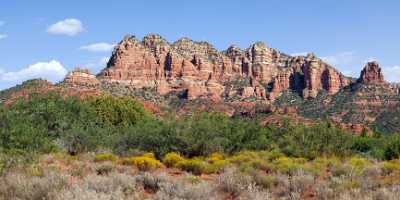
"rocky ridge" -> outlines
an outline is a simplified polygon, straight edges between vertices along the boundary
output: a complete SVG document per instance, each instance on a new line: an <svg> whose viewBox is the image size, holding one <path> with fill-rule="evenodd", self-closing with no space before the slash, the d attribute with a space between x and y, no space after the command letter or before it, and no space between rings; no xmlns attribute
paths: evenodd
<svg viewBox="0 0 400 200"><path fill-rule="evenodd" d="M374 62L368 62L365 66L357 80L333 95L326 94L319 94L316 98L301 102L294 106L304 116L311 118L320 119L328 117L333 121L339 123L343 127L347 127L355 132L360 133L367 129L376 128L385 132L392 132L400 130L400 124L398 121L400 114L394 112L400 104L400 98L398 86L385 81L378 63ZM292 98L279 101L284 102L282 106L288 106L287 102L296 100ZM382 125L392 120L393 126Z"/></svg>
<svg viewBox="0 0 400 200"><path fill-rule="evenodd" d="M290 56L268 47L263 42L256 42L248 48L243 50L235 46L230 46L227 50L220 52L206 42L196 42L187 38L183 38L171 44L160 36L156 34L146 35L141 42L133 36L127 36L117 45L107 66L97 77L102 83L123 85L136 89L145 88L155 88L160 95L165 95L172 91L185 91L189 100L204 97L217 101L230 99L234 97L241 99L252 98L268 100L275 100L284 90L293 90L305 98L315 97L320 90L326 90L329 94L334 94L344 87L350 84L350 80L332 67L312 54L305 56ZM240 82L242 85L234 85ZM246 79L247 81L237 81Z"/></svg>

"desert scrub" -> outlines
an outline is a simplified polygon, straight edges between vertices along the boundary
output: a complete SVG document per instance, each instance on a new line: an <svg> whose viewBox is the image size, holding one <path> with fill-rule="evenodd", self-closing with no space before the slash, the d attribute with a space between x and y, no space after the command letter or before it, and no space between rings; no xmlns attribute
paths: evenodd
<svg viewBox="0 0 400 200"><path fill-rule="evenodd" d="M270 167L267 161L261 158L261 156L257 153L255 152L245 151L237 154L227 159L228 162L233 164L237 166L242 172L251 171L255 169L259 169L262 170L267 171L271 168Z"/></svg>
<svg viewBox="0 0 400 200"><path fill-rule="evenodd" d="M261 158L270 162L271 162L281 157L282 157L286 156L282 153L278 151L261 151L259 152L258 153L258 154Z"/></svg>
<svg viewBox="0 0 400 200"><path fill-rule="evenodd" d="M186 159L176 164L176 167L180 169L185 171L190 172L196 175L200 175L205 172L207 165L204 161L199 158L194 158L192 159Z"/></svg>
<svg viewBox="0 0 400 200"><path fill-rule="evenodd" d="M180 169L191 173L195 175L207 174L211 174L220 172L223 169L229 164L226 160L222 160L216 161L212 163L209 163L205 161L200 158L193 158L191 159L186 159L176 164L176 167Z"/></svg>
<svg viewBox="0 0 400 200"><path fill-rule="evenodd" d="M193 174L188 174L188 175L184 177L184 180L190 183L191 184L196 184L201 182L201 178L199 176L191 175Z"/></svg>
<svg viewBox="0 0 400 200"><path fill-rule="evenodd" d="M224 173L219 176L219 181L218 179L219 186L222 190L223 191L229 194L234 197L238 197L248 188L253 184L252 180L250 176L245 175L236 169L234 168L227 168Z"/></svg>
<svg viewBox="0 0 400 200"><path fill-rule="evenodd" d="M348 163L351 169L350 174L352 176L358 176L362 175L366 168L372 165L372 163L366 159L362 158L354 157L348 161Z"/></svg>
<svg viewBox="0 0 400 200"><path fill-rule="evenodd" d="M159 161L154 158L154 153L153 156L146 155L135 157L130 157L122 159L122 164L127 165L133 165L137 167L140 171L148 171L157 169L163 167L163 164Z"/></svg>
<svg viewBox="0 0 400 200"><path fill-rule="evenodd" d="M138 184L138 185L142 186L144 190L155 193L156 192L160 189L162 183L163 183L169 180L168 179L164 174L159 175L155 175L147 172L143 173L142 173L137 176L136 177L136 181Z"/></svg>
<svg viewBox="0 0 400 200"><path fill-rule="evenodd" d="M92 190L97 192L100 193L111 194L118 190L120 190L127 194L133 193L135 190L136 185L136 181L135 177L129 176L125 174L113 174L109 176L100 176L92 174L85 177L84 182L87 186L86 186L88 190Z"/></svg>
<svg viewBox="0 0 400 200"><path fill-rule="evenodd" d="M220 172L229 165L229 162L226 160L218 160L211 163L206 163L205 166L204 173L210 174L214 173L218 173Z"/></svg>
<svg viewBox="0 0 400 200"><path fill-rule="evenodd" d="M111 173L114 169L114 166L112 162L106 162L102 163L96 166L95 169L97 175L107 175Z"/></svg>
<svg viewBox="0 0 400 200"><path fill-rule="evenodd" d="M209 174L221 172L221 170L222 170L230 164L228 160L224 159L224 156L219 153L214 153L210 155L205 159L206 162L204 172L205 173Z"/></svg>
<svg viewBox="0 0 400 200"><path fill-rule="evenodd" d="M162 182L158 191L155 195L154 199L159 200L181 199L184 200L214 200L218 199L215 193L215 186L209 183L202 182L194 184L188 183L183 180L179 180L175 181L171 180L167 180L169 181Z"/></svg>
<svg viewBox="0 0 400 200"><path fill-rule="evenodd" d="M44 170L42 166L38 164L33 164L31 165L25 169L25 173L30 176L43 177L44 175Z"/></svg>
<svg viewBox="0 0 400 200"><path fill-rule="evenodd" d="M23 174L8 174L0 178L0 199L4 199L6 200L10 199L29 200L50 200L55 199L58 192L67 186L67 178L64 176L54 172L44 174L42 177L33 177L27 176Z"/></svg>
<svg viewBox="0 0 400 200"><path fill-rule="evenodd" d="M124 174L112 174L112 176L104 176L90 175L84 178L81 184L73 184L70 186L65 188L59 192L54 200L66 200L64 199L73 200L105 200L116 199L120 200L137 199L142 199L136 189L136 181L135 177Z"/></svg>
<svg viewBox="0 0 400 200"><path fill-rule="evenodd" d="M82 162L75 162L70 165L69 172L72 176L82 178L89 174L91 170L90 169L88 163Z"/></svg>
<svg viewBox="0 0 400 200"><path fill-rule="evenodd" d="M301 170L298 170L291 178L290 180L291 188L290 187L292 193L297 194L303 194L308 189L315 184L315 179L313 175L308 174Z"/></svg>
<svg viewBox="0 0 400 200"><path fill-rule="evenodd" d="M312 164L313 164L313 167L318 169L322 171L323 170L327 170L325 169L331 170L332 168L337 166L341 164L341 161L336 157L319 157L314 160Z"/></svg>
<svg viewBox="0 0 400 200"><path fill-rule="evenodd" d="M400 175L400 164L399 160L393 160L389 161L385 161L381 163L380 162L380 167L382 171L383 175L388 175L395 174Z"/></svg>
<svg viewBox="0 0 400 200"><path fill-rule="evenodd" d="M166 154L162 160L163 163L168 167L176 167L176 164L185 160L183 157L176 153L175 152L171 152L171 153Z"/></svg>
<svg viewBox="0 0 400 200"><path fill-rule="evenodd" d="M110 161L114 162L117 161L118 158L114 155L110 153L106 153L102 154L96 154L94 160L96 162Z"/></svg>
<svg viewBox="0 0 400 200"><path fill-rule="evenodd" d="M295 159L287 157L280 157L271 163L271 167L274 171L287 174L292 174L299 170L301 170L305 169L304 164L304 160L302 159Z"/></svg>
<svg viewBox="0 0 400 200"><path fill-rule="evenodd" d="M278 152L272 151L274 152L268 152L264 151L260 152L254 152L244 151L246 152L242 152L234 156L229 160L235 163L251 162L253 163L252 165L257 168L257 165L262 165L268 163L270 163L282 157L286 157L284 155ZM267 169L262 169L262 166L260 166L262 171Z"/></svg>
<svg viewBox="0 0 400 200"><path fill-rule="evenodd" d="M272 175L260 173L259 172L257 173L252 174L253 179L256 184L257 185L265 189L267 189L271 188L276 185L274 178Z"/></svg>
<svg viewBox="0 0 400 200"><path fill-rule="evenodd" d="M258 154L255 152L248 151L244 151L236 154L228 159L230 163L239 164L246 162L252 161L252 160L260 158Z"/></svg>

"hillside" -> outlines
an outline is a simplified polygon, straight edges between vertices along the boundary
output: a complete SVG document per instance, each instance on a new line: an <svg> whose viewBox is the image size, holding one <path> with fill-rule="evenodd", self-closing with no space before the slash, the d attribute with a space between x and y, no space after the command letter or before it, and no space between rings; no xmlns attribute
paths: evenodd
<svg viewBox="0 0 400 200"><path fill-rule="evenodd" d="M175 111L188 114L200 111L217 111L232 116L242 116L263 117L266 124L278 114L299 122L309 124L308 119L328 120L358 134L364 131L378 130L385 133L393 133L400 130L399 115L395 110L400 102L399 90L398 86L386 83L378 63L374 62L367 63L358 79L346 77L334 68L312 54L305 56L291 56L269 47L260 41L243 50L233 45L226 50L220 52L207 42L196 42L185 37L171 44L157 34L149 34L141 41L132 36L127 36L116 46L106 67L96 77L87 70L78 68L67 75L63 82L54 86L47 82L32 81L1 92L0 96L3 102L11 101L16 97L26 95L27 91L52 90L69 95L80 93L89 95L107 93L118 96L134 96L161 114L161 110Z"/></svg>
<svg viewBox="0 0 400 200"><path fill-rule="evenodd" d="M119 96L123 95L134 96L157 107L161 107L190 113L201 110L214 110L230 115L258 115L257 113L274 115L278 113L285 115L284 110L289 110L293 113L298 113L295 120L306 118L324 120L328 120L340 125L347 130L357 133L367 130L377 130L387 133L392 133L399 130L396 113L392 111L399 103L399 92L398 86L386 83L378 63L374 62L367 63L358 79L346 77L334 68L312 54L305 56L291 56L269 47L262 42L258 42L243 50L233 45L226 50L220 52L207 42L198 42L183 38L171 44L160 36L156 34L151 34L144 37L141 41L132 36L127 36L116 46L108 64L97 76L91 75L89 71L78 69L70 73L61 84L65 88L94 89ZM382 125L384 119L389 117L396 120L386 127ZM293 114L287 116L293 119ZM272 117L267 116L265 121Z"/></svg>

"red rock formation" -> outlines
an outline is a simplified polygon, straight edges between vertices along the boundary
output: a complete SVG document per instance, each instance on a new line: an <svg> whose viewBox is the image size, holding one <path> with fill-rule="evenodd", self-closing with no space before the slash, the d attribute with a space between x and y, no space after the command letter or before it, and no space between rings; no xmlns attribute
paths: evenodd
<svg viewBox="0 0 400 200"><path fill-rule="evenodd" d="M187 96L189 100L192 100L204 95L207 93L207 88L203 85L191 85L189 86L188 87Z"/></svg>
<svg viewBox="0 0 400 200"><path fill-rule="evenodd" d="M252 87L246 87L242 88L241 94L242 98L248 98L254 96L254 88Z"/></svg>
<svg viewBox="0 0 400 200"><path fill-rule="evenodd" d="M306 57L302 56L292 57L268 47L263 42L258 42L252 45L246 50L242 50L234 46L229 47L226 51L219 52L211 45L205 42L196 42L184 37L171 45L157 34L146 35L142 42L131 36L126 36L115 49L106 69L99 74L98 78L104 81L112 83L114 82L134 88L153 87L161 96L173 90L188 90L189 99L197 98L204 95L212 97L216 100L238 94L243 98L254 97L261 99L265 99L267 95L273 101L285 90L292 90L306 97L315 97L319 91L326 90L330 94L334 94L343 87L349 84L350 80L311 54ZM233 86L225 83L239 79L251 79L251 85ZM273 87L271 91L264 90L267 83Z"/></svg>
<svg viewBox="0 0 400 200"><path fill-rule="evenodd" d="M97 79L95 75L91 74L89 70L88 69L84 69L76 68L76 69L67 74L67 75L64 80L64 84L71 86L99 86L100 84L99 80Z"/></svg>
<svg viewBox="0 0 400 200"><path fill-rule="evenodd" d="M155 85L157 85L156 88L156 92L157 90L158 94L164 95L168 94L171 90L171 88L169 84L165 81L160 81Z"/></svg>
<svg viewBox="0 0 400 200"><path fill-rule="evenodd" d="M319 91L325 90L331 95L336 93L342 88L350 84L350 80L342 75L341 73L329 66L320 59L316 58L314 54L309 54L306 59L306 63L303 66L304 79L305 87L303 91L303 97L305 98L316 97Z"/></svg>
<svg viewBox="0 0 400 200"><path fill-rule="evenodd" d="M294 74L293 70L291 69L288 70L284 70L279 73L274 79L274 81L272 89L269 95L269 99L274 100L278 97L279 97L282 92L291 88L290 84L292 77Z"/></svg>
<svg viewBox="0 0 400 200"><path fill-rule="evenodd" d="M381 68L380 68L378 63L374 61L367 63L364 68L361 72L358 82L365 84L384 84L385 82L383 74L381 71Z"/></svg>

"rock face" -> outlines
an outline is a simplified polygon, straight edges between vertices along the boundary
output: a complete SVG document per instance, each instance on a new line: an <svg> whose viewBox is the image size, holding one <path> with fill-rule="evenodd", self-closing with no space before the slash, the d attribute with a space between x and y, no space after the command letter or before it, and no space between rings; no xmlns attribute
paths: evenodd
<svg viewBox="0 0 400 200"><path fill-rule="evenodd" d="M220 52L206 42L196 42L187 38L183 38L171 44L157 34L146 35L141 42L133 36L127 36L117 45L107 66L97 77L103 82L114 83L138 89L143 88L155 88L159 94L164 95L173 91L187 91L188 99L193 99L201 97L211 97L215 100L220 100L232 98L251 98L275 100L284 90L291 90L306 98L315 97L321 90L326 90L329 94L333 94L349 84L350 80L330 66L311 54L307 56L290 56L268 47L265 43L257 42L244 50L232 45L227 50ZM246 82L240 82L240 80L251 80Z"/></svg>
<svg viewBox="0 0 400 200"><path fill-rule="evenodd" d="M83 69L77 68L75 69L69 73L68 73L63 82L65 84L73 87L80 86L95 87L100 85L100 83L98 79L97 79L95 75L91 74L89 70L87 69Z"/></svg>
<svg viewBox="0 0 400 200"><path fill-rule="evenodd" d="M316 97L319 92L323 90L331 95L336 93L342 88L349 85L351 81L346 77L336 70L324 62L320 59L316 58L314 54L309 54L305 57L293 57L286 61L290 67L280 71L276 77L274 78L274 82L272 90L270 94L270 99L274 99L280 95L282 91L289 90L296 92L305 98L311 98Z"/></svg>
<svg viewBox="0 0 400 200"><path fill-rule="evenodd" d="M325 90L331 95L336 93L342 88L350 84L350 80L339 73L334 69L315 57L312 53L307 56L307 62L303 68L305 84L305 88L303 91L303 97L307 98L312 97L316 97L318 93L321 89Z"/></svg>
<svg viewBox="0 0 400 200"><path fill-rule="evenodd" d="M384 84L385 82L381 69L378 63L374 61L367 63L364 68L361 72L358 82L365 84Z"/></svg>

